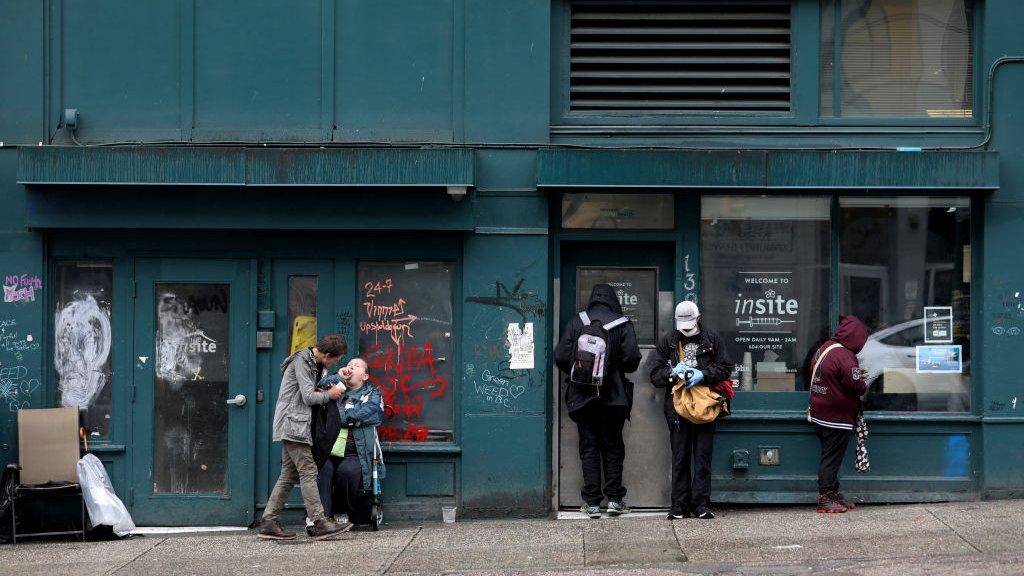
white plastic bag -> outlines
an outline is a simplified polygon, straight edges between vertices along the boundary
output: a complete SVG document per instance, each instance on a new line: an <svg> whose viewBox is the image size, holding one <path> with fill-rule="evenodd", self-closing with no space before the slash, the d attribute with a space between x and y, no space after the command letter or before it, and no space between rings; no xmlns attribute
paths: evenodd
<svg viewBox="0 0 1024 576"><path fill-rule="evenodd" d="M137 529L123 503L114 492L112 485L100 460L92 454L87 454L77 462L77 475L82 488L86 506L91 522L93 526L108 525L112 527L115 534L120 537L125 536Z"/></svg>

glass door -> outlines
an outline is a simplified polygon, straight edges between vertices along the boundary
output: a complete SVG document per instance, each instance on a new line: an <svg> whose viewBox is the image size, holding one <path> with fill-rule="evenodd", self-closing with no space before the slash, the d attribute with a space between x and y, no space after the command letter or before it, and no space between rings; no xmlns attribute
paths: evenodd
<svg viewBox="0 0 1024 576"><path fill-rule="evenodd" d="M670 327L674 304L673 283L674 276L673 257L675 246L673 242L563 242L560 255L559 330L564 329L571 317L586 306L593 286L599 283L609 284L615 291L625 314L633 322L643 359L638 370L626 376L634 383L634 401L630 419L626 423L623 433L626 449L623 482L628 491L626 500L633 508L668 508L670 486L670 447L663 409L663 392L650 384L648 363L659 335ZM559 377L558 503L560 508L578 508L581 503L582 472L579 455L577 427L568 416L564 401L565 382Z"/></svg>
<svg viewBox="0 0 1024 576"><path fill-rule="evenodd" d="M132 476L130 501L135 522L140 525L248 525L253 520L253 443L250 435L254 420L252 319L255 315L251 295L249 261L217 259L137 259L135 269Z"/></svg>

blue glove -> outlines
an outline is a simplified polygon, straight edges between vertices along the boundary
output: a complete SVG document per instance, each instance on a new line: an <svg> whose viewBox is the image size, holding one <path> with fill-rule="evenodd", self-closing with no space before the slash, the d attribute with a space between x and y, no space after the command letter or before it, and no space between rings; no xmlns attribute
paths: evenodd
<svg viewBox="0 0 1024 576"><path fill-rule="evenodd" d="M686 388L690 388L704 380L704 376L703 372L698 369L694 368L691 375L686 384Z"/></svg>
<svg viewBox="0 0 1024 576"><path fill-rule="evenodd" d="M689 367L685 363L681 361L672 369L672 373L678 376L682 374Z"/></svg>

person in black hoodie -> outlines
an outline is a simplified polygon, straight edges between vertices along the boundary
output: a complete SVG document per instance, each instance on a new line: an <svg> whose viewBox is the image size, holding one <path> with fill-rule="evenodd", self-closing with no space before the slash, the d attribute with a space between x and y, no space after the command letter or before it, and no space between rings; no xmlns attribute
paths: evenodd
<svg viewBox="0 0 1024 576"><path fill-rule="evenodd" d="M579 447L584 483L581 492L584 503L580 510L592 518L600 518L600 503L605 496L608 500L607 511L609 516L617 516L630 511L623 501L627 490L622 484L622 474L625 450L622 434L625 421L629 416L633 399L633 383L626 378L626 374L633 372L640 366L641 356L633 324L627 321L609 330L604 378L600 387L582 386L566 382L565 400L570 418L577 424L579 433ZM613 289L607 284L597 284L593 289L585 311L590 320L604 325L624 317L620 303ZM579 314L568 321L554 355L556 364L560 370L568 375L572 368L577 341L585 328ZM603 493L601 484L602 468L604 473Z"/></svg>
<svg viewBox="0 0 1024 576"><path fill-rule="evenodd" d="M663 335L659 340L651 362L650 380L655 387L665 389L664 412L669 428L672 457L672 481L670 519L682 519L692 514L703 519L711 519L715 517L710 507L710 481L715 421L705 424L695 424L677 414L673 404L672 389L680 379L685 380L687 388L698 385L713 387L730 378L733 365L718 334L705 328L699 321L700 313L696 303L684 301L677 305L675 312L675 329ZM691 478L691 457L693 462L693 473Z"/></svg>

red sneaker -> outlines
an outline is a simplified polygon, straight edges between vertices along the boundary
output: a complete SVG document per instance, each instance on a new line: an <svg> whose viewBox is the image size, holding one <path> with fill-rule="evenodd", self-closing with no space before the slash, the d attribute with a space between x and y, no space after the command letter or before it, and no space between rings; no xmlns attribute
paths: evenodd
<svg viewBox="0 0 1024 576"><path fill-rule="evenodd" d="M841 492L835 492L832 496L834 500L835 500L844 506L849 510L852 510L856 508L856 503Z"/></svg>
<svg viewBox="0 0 1024 576"><path fill-rule="evenodd" d="M848 511L848 508L841 503L841 502L834 498L833 494L820 494L817 503L817 513L844 513Z"/></svg>

